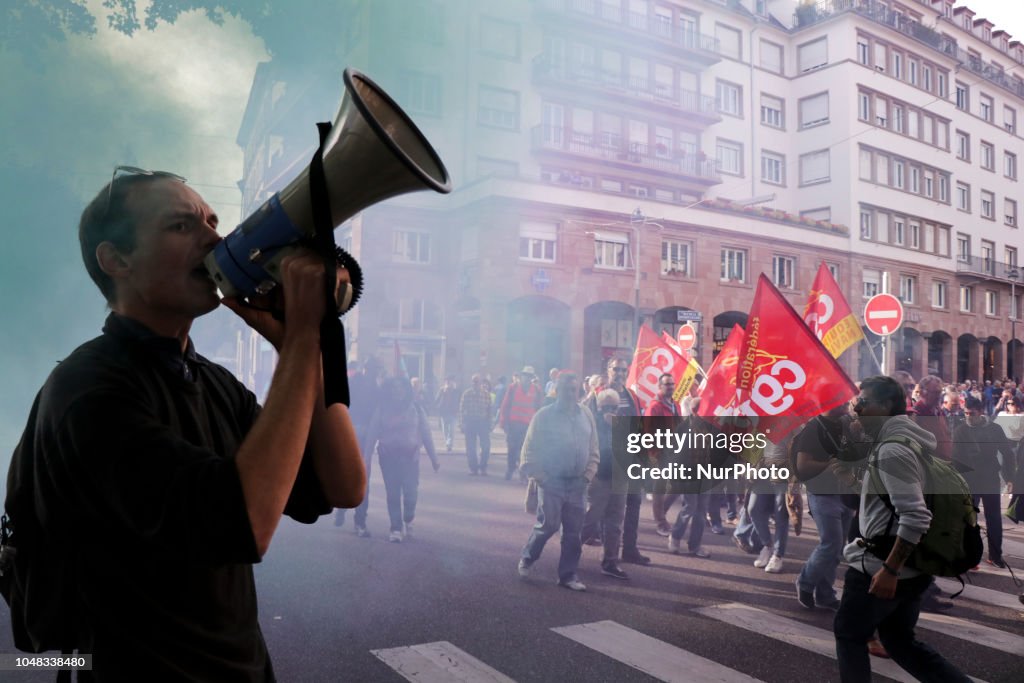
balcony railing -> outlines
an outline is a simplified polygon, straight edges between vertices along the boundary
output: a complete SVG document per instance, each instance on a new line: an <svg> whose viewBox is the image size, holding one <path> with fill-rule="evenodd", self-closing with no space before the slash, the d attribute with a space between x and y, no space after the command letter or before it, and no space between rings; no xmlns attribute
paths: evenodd
<svg viewBox="0 0 1024 683"><path fill-rule="evenodd" d="M957 263L957 272L961 273L977 275L990 279L1008 283L1012 280L1011 273L1016 272L1018 276L1018 282L1024 285L1024 269L1009 263L997 261L993 259L980 256L971 256L966 259L958 258Z"/></svg>
<svg viewBox="0 0 1024 683"><path fill-rule="evenodd" d="M819 3L798 6L794 14L794 27L799 28L809 26L844 12L852 11L875 22L889 27L941 53L951 55L950 49L956 49L956 42L899 12L894 11L886 5L874 0L823 0Z"/></svg>
<svg viewBox="0 0 1024 683"><path fill-rule="evenodd" d="M824 0L815 4L798 6L794 15L794 27L798 28L812 25L830 17L847 11L854 12L875 22L890 27L944 55L954 58L973 73L1019 97L1024 97L1024 82L1020 78L1008 76L1004 70L994 67L959 47L956 41L902 14L875 0Z"/></svg>
<svg viewBox="0 0 1024 683"><path fill-rule="evenodd" d="M542 53L533 60L533 72L536 78L581 85L593 86L611 94L619 95L626 94L646 102L651 102L707 117L716 120L720 119L714 98L670 85L603 69L594 65L590 65L555 62L548 54Z"/></svg>
<svg viewBox="0 0 1024 683"><path fill-rule="evenodd" d="M593 0L539 0L539 4L548 10L580 15L611 27L625 28L649 36L653 36L713 59L719 60L720 47L718 39L683 27L659 16L631 12L622 4L614 4Z"/></svg>
<svg viewBox="0 0 1024 683"><path fill-rule="evenodd" d="M662 145L649 145L624 141L621 136L608 133L595 135L577 132L567 128L539 124L532 129L533 148L562 151L602 160L631 164L645 168L697 178L716 183L721 181L715 160L707 159L703 153L687 153L670 149Z"/></svg>

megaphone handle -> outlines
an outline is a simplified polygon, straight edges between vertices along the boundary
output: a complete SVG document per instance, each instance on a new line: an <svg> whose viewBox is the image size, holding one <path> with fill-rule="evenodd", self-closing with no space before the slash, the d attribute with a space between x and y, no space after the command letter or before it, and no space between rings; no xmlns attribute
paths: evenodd
<svg viewBox="0 0 1024 683"><path fill-rule="evenodd" d="M321 326L320 340L324 379L325 407L339 403L350 406L350 397L347 373L346 348L343 325L338 315L336 299L336 271L335 244L329 199L323 165L322 148L331 129L331 123L317 123L320 140L320 144L309 165L309 177L310 197L314 223L313 239L319 250L324 255L326 302L326 308Z"/></svg>

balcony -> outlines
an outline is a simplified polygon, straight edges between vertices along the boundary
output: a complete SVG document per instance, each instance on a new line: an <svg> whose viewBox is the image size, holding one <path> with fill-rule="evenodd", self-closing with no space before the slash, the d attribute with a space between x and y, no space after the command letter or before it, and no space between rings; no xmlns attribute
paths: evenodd
<svg viewBox="0 0 1024 683"><path fill-rule="evenodd" d="M1024 98L1024 82L1020 78L1008 76L1004 70L996 68L961 49L955 41L875 0L824 0L816 4L798 6L794 16L794 28L806 27L845 12L853 12L879 24L887 26L944 55L953 58L973 73L1018 97Z"/></svg>
<svg viewBox="0 0 1024 683"><path fill-rule="evenodd" d="M672 150L662 145L653 146L625 141L620 136L607 133L597 135L575 132L567 128L539 125L532 128L532 149L537 152L560 153L575 157L602 161L625 169L653 171L661 174L684 178L708 186L722 182L715 161L707 158L703 153L688 153Z"/></svg>
<svg viewBox="0 0 1024 683"><path fill-rule="evenodd" d="M965 259L957 259L957 274L978 276L978 279L982 279L1010 284L1013 279L1008 275L1015 270L1019 273L1018 282L1021 282L1020 276L1024 276L1024 271L1019 267L1009 263L996 261L993 259L980 256L972 256Z"/></svg>
<svg viewBox="0 0 1024 683"><path fill-rule="evenodd" d="M546 52L533 59L533 74L535 82L552 84L560 87L569 86L584 88L618 99L626 97L639 104L663 107L675 112L682 112L700 119L709 124L721 121L714 98L694 92L644 78L639 78L605 70L593 65L572 64L565 60L557 62Z"/></svg>
<svg viewBox="0 0 1024 683"><path fill-rule="evenodd" d="M853 12L874 22L891 28L940 53L951 57L957 48L955 40L950 40L931 28L911 19L902 13L894 11L886 5L874 0L823 0L819 3L798 6L794 14L794 28L803 28L846 12Z"/></svg>
<svg viewBox="0 0 1024 683"><path fill-rule="evenodd" d="M658 16L630 12L624 4L612 4L594 0L537 0L538 10L547 14L556 14L561 18L565 16L601 28L610 29L620 36L633 36L648 41L655 39L658 43L649 47L672 46L680 50L685 57L707 64L712 64L720 61L720 45L716 38L676 25Z"/></svg>

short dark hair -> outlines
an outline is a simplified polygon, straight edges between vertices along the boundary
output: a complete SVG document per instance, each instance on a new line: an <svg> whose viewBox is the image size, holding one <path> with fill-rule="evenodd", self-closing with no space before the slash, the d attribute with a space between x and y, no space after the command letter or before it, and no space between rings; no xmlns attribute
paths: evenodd
<svg viewBox="0 0 1024 683"><path fill-rule="evenodd" d="M983 408L983 402L975 396L968 396L964 403L966 409L979 410Z"/></svg>
<svg viewBox="0 0 1024 683"><path fill-rule="evenodd" d="M906 415L906 395L904 389L897 380L886 376L872 376L861 381L860 386L861 391L868 394L876 401L880 403L885 402L890 404L890 415Z"/></svg>
<svg viewBox="0 0 1024 683"><path fill-rule="evenodd" d="M134 188L167 177L158 175L133 174L119 177L106 184L86 207L81 215L78 232L81 252L86 270L109 304L114 303L116 296L114 281L101 269L95 251L102 242L111 242L120 252L129 253L136 247L136 217L127 208L127 200Z"/></svg>

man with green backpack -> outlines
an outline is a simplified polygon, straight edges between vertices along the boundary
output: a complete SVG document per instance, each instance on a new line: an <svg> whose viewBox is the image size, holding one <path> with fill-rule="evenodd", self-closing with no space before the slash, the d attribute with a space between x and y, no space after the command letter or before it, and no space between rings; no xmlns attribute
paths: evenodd
<svg viewBox="0 0 1024 683"><path fill-rule="evenodd" d="M841 680L845 683L871 680L867 641L875 630L892 659L913 676L921 680L964 681L970 680L929 646L916 639L914 630L920 614L922 594L935 575L956 576L976 564L981 555L980 532L966 483L950 465L931 455L937 445L933 435L907 417L904 389L892 378L877 376L861 381L861 393L854 406L864 432L874 441L861 491L859 522L861 537L843 551L850 566L845 576L842 600L833 625Z"/></svg>

